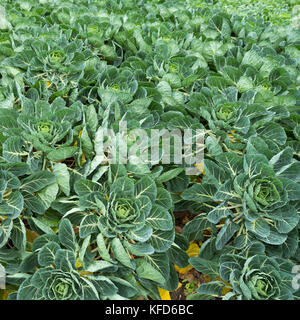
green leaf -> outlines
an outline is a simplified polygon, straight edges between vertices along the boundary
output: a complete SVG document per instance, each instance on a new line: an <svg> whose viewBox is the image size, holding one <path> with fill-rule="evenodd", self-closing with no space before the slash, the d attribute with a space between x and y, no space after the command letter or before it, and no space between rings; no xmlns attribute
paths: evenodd
<svg viewBox="0 0 300 320"><path fill-rule="evenodd" d="M55 259L54 263L57 268L65 272L70 272L70 271L75 269L76 259L75 255L73 251L62 249L58 249L55 255Z"/></svg>
<svg viewBox="0 0 300 320"><path fill-rule="evenodd" d="M0 248L4 246L7 242L10 236L12 228L13 228L13 222L11 219L7 218L0 224Z"/></svg>
<svg viewBox="0 0 300 320"><path fill-rule="evenodd" d="M58 161L65 160L65 159L73 157L77 152L78 151L78 147L71 146L69 147L62 147L56 150L54 150L50 152L47 154L47 158L52 161Z"/></svg>
<svg viewBox="0 0 300 320"><path fill-rule="evenodd" d="M116 194L120 197L133 197L134 195L134 181L131 179L127 177L120 177L113 183L110 190L111 190L111 193L115 193Z"/></svg>
<svg viewBox="0 0 300 320"><path fill-rule="evenodd" d="M133 230L135 231L130 230L127 234L127 237L133 240L141 242L145 242L146 241L151 237L153 230L150 226L145 225L144 227L138 230Z"/></svg>
<svg viewBox="0 0 300 320"><path fill-rule="evenodd" d="M31 193L26 191L22 191L22 193L24 200L24 207L38 214L42 214L44 213L46 209L44 204L40 198L35 195Z"/></svg>
<svg viewBox="0 0 300 320"><path fill-rule="evenodd" d="M214 162L210 160L206 159L204 161L204 170L206 175L216 186L220 185L224 182L226 174L225 173L223 169Z"/></svg>
<svg viewBox="0 0 300 320"><path fill-rule="evenodd" d="M79 236L80 238L84 238L91 234L96 233L98 230L98 218L96 215L90 214L88 215L86 215L82 220L80 224L79 231Z"/></svg>
<svg viewBox="0 0 300 320"><path fill-rule="evenodd" d="M11 193L9 197L4 203L0 204L0 215L5 216L6 216L13 219L19 216L23 209L24 204L24 200L22 195L19 191L15 191Z"/></svg>
<svg viewBox="0 0 300 320"><path fill-rule="evenodd" d="M245 225L248 230L264 238L264 237L268 237L270 233L270 227L268 223L262 218L257 218L259 219L253 219L252 221L246 220L245 221Z"/></svg>
<svg viewBox="0 0 300 320"><path fill-rule="evenodd" d="M212 295L218 297L222 296L222 291L225 286L225 283L221 281L211 281L213 282L205 283L202 284L198 287L197 292L197 293L202 294Z"/></svg>
<svg viewBox="0 0 300 320"><path fill-rule="evenodd" d="M49 185L55 183L56 180L54 175L51 172L47 171L39 171L32 174L26 178L22 180L22 186L19 188L28 192L35 192L39 191Z"/></svg>
<svg viewBox="0 0 300 320"><path fill-rule="evenodd" d="M149 242L152 246L156 250L154 251L159 253L167 251L171 246L174 240L175 236L174 229L173 229L169 231L155 230L154 229L151 238L150 237Z"/></svg>
<svg viewBox="0 0 300 320"><path fill-rule="evenodd" d="M2 149L3 148L3 158L9 162L21 162L23 156L27 155L27 153L22 149L23 145L23 141L22 138L16 136L10 137L3 143Z"/></svg>
<svg viewBox="0 0 300 320"><path fill-rule="evenodd" d="M223 203L211 211L209 213L207 216L208 221L209 221L215 224L219 222L221 219L229 216L233 216L233 214L231 210L226 207L225 203Z"/></svg>
<svg viewBox="0 0 300 320"><path fill-rule="evenodd" d="M80 179L75 182L74 187L75 192L80 196L84 196L84 195L92 193L92 192L101 190L101 185L97 183L90 180L84 179Z"/></svg>
<svg viewBox="0 0 300 320"><path fill-rule="evenodd" d="M212 184L202 183L204 184L196 183L193 186L185 190L181 195L184 200L190 200L200 202L214 202L214 196L217 190L217 188Z"/></svg>
<svg viewBox="0 0 300 320"><path fill-rule="evenodd" d="M23 272L27 273L32 271L34 268L38 266L38 257L37 253L30 253L23 259L20 265L20 271Z"/></svg>
<svg viewBox="0 0 300 320"><path fill-rule="evenodd" d="M279 211L282 217L281 219L275 221L275 227L279 233L288 233L292 230L298 225L299 221L299 215L295 207L288 205L276 210L277 211Z"/></svg>
<svg viewBox="0 0 300 320"><path fill-rule="evenodd" d="M161 273L149 263L143 259L141 259L137 261L137 267L136 272L139 278L148 279L156 282L161 284L165 282L165 279Z"/></svg>
<svg viewBox="0 0 300 320"><path fill-rule="evenodd" d="M168 230L172 230L173 228L173 221L171 216L169 212L163 207L159 205L155 204L154 204L149 214L146 219L146 223L150 225L153 229Z"/></svg>
<svg viewBox="0 0 300 320"><path fill-rule="evenodd" d="M67 165L63 163L58 163L53 166L53 172L56 177L56 180L59 187L62 192L67 196L71 195L70 194L70 176Z"/></svg>
<svg viewBox="0 0 300 320"><path fill-rule="evenodd" d="M199 214L190 221L183 227L182 234L190 240L190 241L195 240L202 240L203 235L203 231L208 229L210 228L213 232L216 228L214 224L215 223L210 222L206 214Z"/></svg>
<svg viewBox="0 0 300 320"><path fill-rule="evenodd" d="M131 244L127 241L125 240L123 243L124 247L132 254L136 256L143 256L150 255L154 253L154 249L150 244L146 243L141 243Z"/></svg>
<svg viewBox="0 0 300 320"><path fill-rule="evenodd" d="M37 288L30 283L30 279L26 279L21 285L18 291L17 296L17 300L36 300L37 298Z"/></svg>
<svg viewBox="0 0 300 320"><path fill-rule="evenodd" d="M225 224L219 232L216 239L216 249L218 250L222 250L227 243L232 237L240 228L239 225L235 224L235 223L228 220L226 220Z"/></svg>
<svg viewBox="0 0 300 320"><path fill-rule="evenodd" d="M166 182L178 176L184 169L182 168L174 168L176 169L172 169L166 172L165 172L159 176L156 180L159 184L160 183Z"/></svg>
<svg viewBox="0 0 300 320"><path fill-rule="evenodd" d="M86 271L91 272L113 272L117 271L118 267L115 265L107 261L101 260L99 261L95 261L86 268Z"/></svg>
<svg viewBox="0 0 300 320"><path fill-rule="evenodd" d="M139 180L135 185L135 190L136 198L138 198L141 196L148 196L151 200L156 198L157 192L157 190L155 182L150 177L146 176L145 176Z"/></svg>
<svg viewBox="0 0 300 320"><path fill-rule="evenodd" d="M25 226L23 222L20 218L16 218L15 220L14 218L13 230L12 228L11 238L15 247L19 249L21 252L24 251L25 251L26 245L26 230Z"/></svg>
<svg viewBox="0 0 300 320"><path fill-rule="evenodd" d="M72 224L71 223L68 219L64 218L66 219L62 219L59 225L59 227L58 236L61 244L68 249L71 250L75 251L76 247L76 239Z"/></svg>
<svg viewBox="0 0 300 320"><path fill-rule="evenodd" d="M292 164L287 168L287 169L281 172L280 171L279 177L282 177L287 178L296 182L296 181L299 182L300 180L300 162L296 162Z"/></svg>
<svg viewBox="0 0 300 320"><path fill-rule="evenodd" d="M121 239L115 238L111 241L111 247L115 258L124 265L129 268L134 270L135 269L135 265L125 250L120 240Z"/></svg>
<svg viewBox="0 0 300 320"><path fill-rule="evenodd" d="M51 241L44 245L38 253L38 261L41 266L49 266L53 264L54 264L56 252L60 249L60 246L55 242Z"/></svg>
<svg viewBox="0 0 300 320"><path fill-rule="evenodd" d="M90 235L86 237L83 242L80 248L79 252L79 256L80 262L81 260L84 264L85 265L84 257L85 257L88 247L90 244L91 239L91 235Z"/></svg>
<svg viewBox="0 0 300 320"><path fill-rule="evenodd" d="M57 196L59 190L58 185L57 183L52 183L54 184L49 185L37 193L38 196L42 202L45 209L47 209L51 206L52 202L56 200L56 196Z"/></svg>
<svg viewBox="0 0 300 320"><path fill-rule="evenodd" d="M270 123L265 126L265 127L258 129L258 133L260 137L261 135L263 138L268 139L277 143L280 145L284 145L286 142L287 137L285 132L284 128L277 123Z"/></svg>
<svg viewBox="0 0 300 320"><path fill-rule="evenodd" d="M169 192L163 188L157 188L157 190L156 203L162 206L166 209L171 209L173 205L172 198Z"/></svg>
<svg viewBox="0 0 300 320"><path fill-rule="evenodd" d="M236 176L243 168L243 158L238 155L234 153L224 153L215 157L222 167L223 168L227 170L232 176Z"/></svg>
<svg viewBox="0 0 300 320"><path fill-rule="evenodd" d="M217 277L219 276L219 265L218 263L214 261L210 261L199 257L194 257L189 259L189 263L198 271L208 276L213 280Z"/></svg>
<svg viewBox="0 0 300 320"><path fill-rule="evenodd" d="M91 140L87 131L86 127L84 127L82 131L82 133L80 137L81 145L84 153L87 158L92 158L92 157L94 154L94 146Z"/></svg>
<svg viewBox="0 0 300 320"><path fill-rule="evenodd" d="M280 181L283 182L284 188L288 194L288 196L290 200L300 200L300 183L297 183L289 179L283 178L281 178Z"/></svg>
<svg viewBox="0 0 300 320"><path fill-rule="evenodd" d="M258 239L268 244L275 245L279 245L283 244L286 240L287 239L287 235L286 234L282 234L278 232L275 228L271 227L270 230L270 234L266 237L261 237L257 235L256 234L257 239Z"/></svg>
<svg viewBox="0 0 300 320"><path fill-rule="evenodd" d="M99 233L96 238L98 251L100 255L102 258L103 259L110 262L114 262L113 261L110 256L108 249L107 249L103 235L100 233Z"/></svg>
<svg viewBox="0 0 300 320"><path fill-rule="evenodd" d="M32 217L31 218L36 227L46 234L53 235L55 235L55 232L48 226L36 218Z"/></svg>

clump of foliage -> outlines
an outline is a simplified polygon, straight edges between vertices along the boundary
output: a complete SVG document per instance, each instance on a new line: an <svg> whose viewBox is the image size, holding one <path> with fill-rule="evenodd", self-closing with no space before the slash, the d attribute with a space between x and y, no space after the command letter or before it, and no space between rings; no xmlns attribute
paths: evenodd
<svg viewBox="0 0 300 320"><path fill-rule="evenodd" d="M300 34L293 1L283 4L279 1L241 1L238 7L231 1L95 0L2 0L0 9L0 262L5 268L10 300L53 300L160 299L159 288L174 292L178 286L178 275L175 267L184 268L190 264L210 280L196 288L192 284L189 289L189 299L235 299L240 300L299 299L300 294L293 284L293 268L300 263L299 230L300 194ZM121 134L119 124L125 120L129 129L203 130L205 143L203 167L198 165L199 175L187 175L185 164L139 163L112 164L101 154L99 136L103 128L110 129L118 138ZM193 216L180 233L175 231L176 214L181 211L189 211ZM189 258L186 252L193 240L202 244L198 257ZM135 142L135 136L127 136L128 148Z"/></svg>

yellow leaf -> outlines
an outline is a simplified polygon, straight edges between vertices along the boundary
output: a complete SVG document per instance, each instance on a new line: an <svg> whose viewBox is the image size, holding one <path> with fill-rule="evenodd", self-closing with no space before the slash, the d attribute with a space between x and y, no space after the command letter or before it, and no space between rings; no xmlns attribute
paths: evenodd
<svg viewBox="0 0 300 320"><path fill-rule="evenodd" d="M220 277L215 278L217 279L215 280L224 282L227 286L228 287L224 287L222 291L222 295L224 295L229 292L232 291L231 284L225 281ZM203 275L203 279L204 278L206 283L211 281L210 277L206 275Z"/></svg>
<svg viewBox="0 0 300 320"><path fill-rule="evenodd" d="M235 134L235 130L231 130L231 133L228 133L227 135L229 138L229 142L232 143L236 142L240 143L240 141L234 137L233 136L234 132Z"/></svg>
<svg viewBox="0 0 300 320"><path fill-rule="evenodd" d="M194 257L198 256L200 248L197 243L194 243L194 242L190 244L188 250L186 251L189 256L190 257Z"/></svg>
<svg viewBox="0 0 300 320"><path fill-rule="evenodd" d="M51 86L51 82L47 81L46 83L47 87L50 87Z"/></svg>
<svg viewBox="0 0 300 320"><path fill-rule="evenodd" d="M83 129L82 131L81 129L78 135L78 138L80 138L82 134ZM74 144L74 146L77 146L78 142L79 141L75 141Z"/></svg>
<svg viewBox="0 0 300 320"><path fill-rule="evenodd" d="M39 234L34 231L27 229L26 230L26 238L27 242L32 243L33 243L34 240L38 237L39 237Z"/></svg>
<svg viewBox="0 0 300 320"><path fill-rule="evenodd" d="M187 253L189 257L194 257L198 256L198 255L200 248L197 243L192 242L194 243L190 243L188 250L185 252ZM184 268L180 268L176 265L174 265L175 269L180 273L183 274L187 273L194 268L193 267L193 266L189 264L188 266Z"/></svg>
<svg viewBox="0 0 300 320"><path fill-rule="evenodd" d="M204 167L204 163L202 162L200 163L196 163L195 166L204 176L205 174Z"/></svg>
<svg viewBox="0 0 300 320"><path fill-rule="evenodd" d="M182 287L182 283L180 282L179 281L178 286L175 291L176 291Z"/></svg>
<svg viewBox="0 0 300 320"><path fill-rule="evenodd" d="M211 281L210 277L204 274L203 275L203 279L204 277L205 282L210 282Z"/></svg>
<svg viewBox="0 0 300 320"><path fill-rule="evenodd" d="M6 289L8 290L0 290L0 300L7 300L8 297L10 293L14 292L16 290L12 290Z"/></svg>
<svg viewBox="0 0 300 320"><path fill-rule="evenodd" d="M159 287L158 286L159 295L160 293L161 300L171 300L170 294L169 291L166 290Z"/></svg>
<svg viewBox="0 0 300 320"><path fill-rule="evenodd" d="M78 257L76 261L75 267L77 270L82 267L83 267L83 265L80 259Z"/></svg>

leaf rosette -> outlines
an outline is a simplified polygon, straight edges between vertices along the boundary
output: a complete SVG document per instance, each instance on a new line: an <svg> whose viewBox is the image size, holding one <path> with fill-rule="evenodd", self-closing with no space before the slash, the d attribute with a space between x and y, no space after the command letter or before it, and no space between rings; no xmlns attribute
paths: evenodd
<svg viewBox="0 0 300 320"><path fill-rule="evenodd" d="M274 177L265 177L263 178L258 178L253 181L248 188L249 195L255 202L256 207L261 211L271 211L275 209L279 208L286 204L288 200L288 195L283 183L278 178Z"/></svg>
<svg viewBox="0 0 300 320"><path fill-rule="evenodd" d="M295 291L296 291L292 286L293 275L291 273L294 264L287 260L277 257L270 257L266 255L265 246L260 242L254 241L243 250L237 250L232 247L228 247L222 252L218 252L211 250L209 245L200 250L199 257L190 258L190 263L199 271L209 275L211 281L200 285L197 291L199 295L198 300L204 295L219 297L225 300L293 300Z"/></svg>
<svg viewBox="0 0 300 320"><path fill-rule="evenodd" d="M128 250L134 254L139 255L139 251L143 255L142 251L143 246L152 252L165 252L171 247L174 236L174 223L173 218L169 211L172 205L171 197L168 192L162 191L162 188L157 188L156 184L152 178L146 176L136 181L126 176L116 178L114 182L108 187L103 189L98 185L87 180L82 179L76 182L75 189L80 196L79 203L80 208L91 212L81 221L81 230L80 234L85 237L91 233L101 232L106 237L110 239L120 239L123 244ZM99 229L88 229L84 226L92 217L97 223ZM157 196L161 198L162 192L168 201L161 202ZM89 192L87 186L98 191Z"/></svg>

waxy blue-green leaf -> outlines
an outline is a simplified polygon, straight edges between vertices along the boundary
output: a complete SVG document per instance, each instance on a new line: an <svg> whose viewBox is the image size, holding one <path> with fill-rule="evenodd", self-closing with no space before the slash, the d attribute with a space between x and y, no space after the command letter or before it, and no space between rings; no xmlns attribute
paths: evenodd
<svg viewBox="0 0 300 320"><path fill-rule="evenodd" d="M219 222L221 219L229 216L233 216L233 214L231 210L226 207L225 203L223 203L211 211L209 213L207 216L207 220L215 224Z"/></svg>
<svg viewBox="0 0 300 320"><path fill-rule="evenodd" d="M143 256L150 255L154 253L154 249L151 245L147 243L143 243L131 244L127 241L125 240L123 243L124 247L132 254L136 256Z"/></svg>
<svg viewBox="0 0 300 320"><path fill-rule="evenodd" d="M98 230L98 218L97 216L93 214L88 214L90 215L86 215L82 220L79 227L79 234L80 238L84 238L91 234L96 233Z"/></svg>
<svg viewBox="0 0 300 320"><path fill-rule="evenodd" d="M100 261L96 261L89 265L86 269L86 271L91 272L113 272L117 271L118 267L115 265L107 261L103 260L98 260Z"/></svg>
<svg viewBox="0 0 300 320"><path fill-rule="evenodd" d="M146 176L138 180L138 181L135 185L135 192L136 198L139 198L141 196L148 196L151 200L156 198L157 194L157 188L155 182L150 177Z"/></svg>
<svg viewBox="0 0 300 320"><path fill-rule="evenodd" d="M285 206L281 208L276 210L277 211L281 211L281 219L275 221L275 227L279 233L287 233L294 229L298 224L300 218L299 214L296 209L292 206L288 205L290 206Z"/></svg>
<svg viewBox="0 0 300 320"><path fill-rule="evenodd" d="M153 232L153 230L151 226L145 225L144 227L138 230L129 230L128 234L127 232L127 237L130 239L141 242L146 242L151 236Z"/></svg>
<svg viewBox="0 0 300 320"><path fill-rule="evenodd" d="M236 176L241 169L242 171L243 165L243 158L238 155L234 153L224 153L215 157L216 159L224 169L226 169L232 176Z"/></svg>
<svg viewBox="0 0 300 320"><path fill-rule="evenodd" d="M222 292L225 286L225 283L221 281L211 281L213 282L205 283L202 284L198 287L197 292L197 293L202 294L212 295L216 297L218 297L222 296Z"/></svg>
<svg viewBox="0 0 300 320"><path fill-rule="evenodd" d="M26 156L27 154L23 148L23 139L17 136L12 136L7 139L3 144L2 148L3 148L3 158L9 162L21 162L23 156Z"/></svg>
<svg viewBox="0 0 300 320"><path fill-rule="evenodd" d="M218 263L214 261L210 261L199 257L194 257L189 259L189 263L197 270L202 273L208 276L213 280L217 277L219 276L219 265Z"/></svg>
<svg viewBox="0 0 300 320"><path fill-rule="evenodd" d="M35 226L39 229L46 234L50 235L54 235L56 234L49 226L39 220L39 219L32 217L31 218Z"/></svg>
<svg viewBox="0 0 300 320"><path fill-rule="evenodd" d="M58 163L53 166L53 172L56 177L56 180L59 187L62 192L67 196L71 195L70 194L70 176L67 165L63 163Z"/></svg>
<svg viewBox="0 0 300 320"><path fill-rule="evenodd" d="M47 158L52 161L58 161L65 160L65 159L73 157L78 151L78 147L72 146L68 146L70 147L62 147L52 151L47 154Z"/></svg>
<svg viewBox="0 0 300 320"><path fill-rule="evenodd" d="M37 196L41 201L43 204L45 209L48 209L55 200L57 196L59 189L58 185L56 182L50 185L49 185L38 192L37 191Z"/></svg>
<svg viewBox="0 0 300 320"><path fill-rule="evenodd" d="M152 245L155 250L155 252L159 253L167 251L171 246L174 240L175 236L174 230L165 231L156 229L157 230L154 229L152 233L150 240L149 238L149 243Z"/></svg>
<svg viewBox="0 0 300 320"><path fill-rule="evenodd" d="M22 184L20 188L20 190L24 190L28 192L36 192L51 184L55 183L56 180L54 174L48 171L39 171L32 174L26 178L22 180Z"/></svg>
<svg viewBox="0 0 300 320"><path fill-rule="evenodd" d="M111 242L111 248L115 258L121 263L127 267L131 269L135 269L135 264L125 250L120 239L116 238L114 238Z"/></svg>
<svg viewBox="0 0 300 320"><path fill-rule="evenodd" d="M266 220L263 219L263 218L260 218L256 219L251 220L253 221L245 220L245 225L247 229L248 230L264 238L264 237L268 237L270 233L270 227Z"/></svg>
<svg viewBox="0 0 300 320"><path fill-rule="evenodd" d="M199 202L214 202L214 196L217 190L217 188L212 184L204 184L196 183L191 187L185 190L181 195L184 200L191 200Z"/></svg>
<svg viewBox="0 0 300 320"><path fill-rule="evenodd" d="M57 268L62 270L63 271L67 272L72 270L75 269L76 259L74 252L69 250L61 249L59 249L56 251L54 263Z"/></svg>
<svg viewBox="0 0 300 320"><path fill-rule="evenodd" d="M215 224L209 221L206 215L207 214L199 214L190 221L183 226L182 234L190 240L190 241L195 240L200 240L201 242L203 235L203 231L208 229L214 231L216 230Z"/></svg>
<svg viewBox="0 0 300 320"><path fill-rule="evenodd" d="M130 197L134 196L134 181L131 179L127 177L119 177L112 185L110 190L112 194L113 193L117 194L122 197Z"/></svg>
<svg viewBox="0 0 300 320"><path fill-rule="evenodd" d="M161 188L157 188L157 190L156 203L168 210L169 209L171 209L173 204L172 199L172 198L169 192L163 188L159 187Z"/></svg>
<svg viewBox="0 0 300 320"><path fill-rule="evenodd" d="M184 169L182 168L174 168L176 169L172 169L161 174L156 180L157 182L161 183L166 182L178 176Z"/></svg>
<svg viewBox="0 0 300 320"><path fill-rule="evenodd" d="M10 219L8 218L3 221L2 222L0 226L0 248L4 246L7 242L10 236L12 228L13 228L13 221Z"/></svg>
<svg viewBox="0 0 300 320"><path fill-rule="evenodd" d="M60 221L58 235L60 242L65 248L75 251L76 247L76 238L75 233L73 229L73 227L71 223L68 219L65 218Z"/></svg>
<svg viewBox="0 0 300 320"><path fill-rule="evenodd" d="M216 246L217 250L222 250L226 244L230 241L233 235L240 229L239 225L235 224L235 223L228 220L226 220L225 224L222 228L217 235L216 242Z"/></svg>
<svg viewBox="0 0 300 320"><path fill-rule="evenodd" d="M13 219L19 216L23 209L24 205L24 200L22 194L18 191L13 191L9 196L7 200L2 202L2 204L0 204L0 215L5 216L6 216Z"/></svg>
<svg viewBox="0 0 300 320"><path fill-rule="evenodd" d="M15 247L19 249L22 253L25 250L26 246L26 230L25 226L23 222L20 218L15 218L14 221L12 230L11 235L11 239Z"/></svg>
<svg viewBox="0 0 300 320"><path fill-rule="evenodd" d="M38 253L38 261L41 266L49 266L53 264L54 264L56 252L60 249L60 246L55 242L51 241L44 245Z"/></svg>
<svg viewBox="0 0 300 320"><path fill-rule="evenodd" d="M137 268L136 270L138 277L146 279L149 279L158 283L161 284L165 282L165 279L163 275L155 268L149 263L143 259L137 261Z"/></svg>
<svg viewBox="0 0 300 320"><path fill-rule="evenodd" d="M169 212L163 207L157 204L154 204L149 214L146 219L146 223L152 227L153 229L166 230L172 230L173 228L173 223L172 218Z"/></svg>

